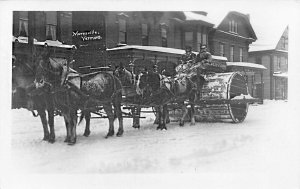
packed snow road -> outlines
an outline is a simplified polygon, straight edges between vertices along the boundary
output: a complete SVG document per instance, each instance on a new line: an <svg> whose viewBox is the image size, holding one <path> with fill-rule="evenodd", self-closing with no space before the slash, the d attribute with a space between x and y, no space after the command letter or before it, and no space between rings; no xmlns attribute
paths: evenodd
<svg viewBox="0 0 300 189"><path fill-rule="evenodd" d="M124 119L125 132L123 137L104 138L108 129L108 121L104 119L91 119L91 137L82 136L85 125L84 121L78 128L78 143L74 146L69 146L63 142L66 132L62 117L55 117L56 143L51 144L42 140L42 126L39 118L32 117L30 112L23 110L12 110L12 160L14 167L20 171L39 173L120 173L141 172L145 173L160 172L191 172L241 170L257 170L269 168L267 159L277 158L274 154L279 146L273 146L281 143L281 135L292 126L285 125L287 120L282 118L289 112L287 102L279 101L266 101L264 105L251 105L246 120L242 123L237 124L225 123L196 123L195 127L186 123L185 127L179 127L177 123L168 124L168 131L158 131L153 123L154 114L146 114L147 118L142 120L140 130L131 127L132 119ZM116 130L119 122L115 121Z"/></svg>
<svg viewBox="0 0 300 189"><path fill-rule="evenodd" d="M184 127L179 127L175 121L168 125L168 130L164 131L156 130L156 125L153 126L154 114L146 114L147 118L141 120L141 128L138 130L131 127L132 119L124 119L125 134L121 137L104 138L108 129L108 121L104 119L91 119L91 135L87 137L82 136L85 125L84 121L78 128L78 137L76 145L70 146L63 142L66 133L62 117L55 117L56 142L51 144L42 140L42 127L39 118L32 117L30 112L23 110L11 110L12 117L11 134L11 146L10 171L17 173L30 173L35 174L48 173L52 174L63 173L69 174L106 173L232 173L266 173L290 173L290 168L299 165L296 157L298 151L295 147L297 135L296 124L288 115L293 111L285 101L265 101L264 105L250 105L248 114L244 122L238 124L226 123L198 123L191 127L188 122ZM289 180L297 175L293 174L288 176ZM116 119L115 128L117 130L118 124Z"/></svg>

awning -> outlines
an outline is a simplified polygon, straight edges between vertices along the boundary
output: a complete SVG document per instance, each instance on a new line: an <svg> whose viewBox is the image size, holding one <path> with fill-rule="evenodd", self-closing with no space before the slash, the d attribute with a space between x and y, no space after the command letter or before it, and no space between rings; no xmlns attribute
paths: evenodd
<svg viewBox="0 0 300 189"><path fill-rule="evenodd" d="M263 70L268 69L265 66L258 64L246 62L227 62L227 67L238 67L242 68L255 69Z"/></svg>
<svg viewBox="0 0 300 189"><path fill-rule="evenodd" d="M275 77L288 78L288 73L284 72L285 73L273 73L274 78Z"/></svg>

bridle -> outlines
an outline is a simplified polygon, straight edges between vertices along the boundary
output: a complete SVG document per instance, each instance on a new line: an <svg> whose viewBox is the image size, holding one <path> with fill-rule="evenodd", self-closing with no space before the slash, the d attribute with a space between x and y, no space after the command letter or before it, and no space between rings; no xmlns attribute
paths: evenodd
<svg viewBox="0 0 300 189"><path fill-rule="evenodd" d="M51 74L55 76L60 76L62 75L62 71L55 71L50 67L50 62L45 62L48 60L40 59L38 64L38 68L43 72L41 73L43 74L39 73L40 74L43 76L42 83L38 81L35 78L34 82L36 86L36 88L42 87L46 84L47 85L51 88L53 88L53 84L51 83L56 83L56 81L55 77L51 80L49 79L49 74ZM44 67L43 64L47 64L48 66L49 67ZM45 77L46 74L48 77ZM48 61L50 61L49 59Z"/></svg>

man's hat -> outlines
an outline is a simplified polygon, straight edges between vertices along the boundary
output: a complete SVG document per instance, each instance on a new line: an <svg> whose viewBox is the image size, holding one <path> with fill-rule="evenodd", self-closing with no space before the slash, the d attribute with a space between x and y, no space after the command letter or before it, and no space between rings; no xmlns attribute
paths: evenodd
<svg viewBox="0 0 300 189"><path fill-rule="evenodd" d="M192 49L192 47L190 46L186 46L185 49L193 50Z"/></svg>
<svg viewBox="0 0 300 189"><path fill-rule="evenodd" d="M205 46L207 45L202 45L201 48L202 49L208 48Z"/></svg>

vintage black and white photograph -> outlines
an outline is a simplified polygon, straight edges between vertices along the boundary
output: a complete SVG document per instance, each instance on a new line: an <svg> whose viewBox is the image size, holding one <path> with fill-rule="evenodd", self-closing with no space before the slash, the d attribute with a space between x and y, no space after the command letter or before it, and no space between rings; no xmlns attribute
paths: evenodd
<svg viewBox="0 0 300 189"><path fill-rule="evenodd" d="M1 36L6 39L1 43L1 92L4 98L1 122L1 167L0 188L151 188L200 188L300 188L299 139L298 89L299 65L297 48L299 20L299 1L210 1L174 1L132 2L123 0L106 2L82 1L49 2L25 1L1 2Z"/></svg>

